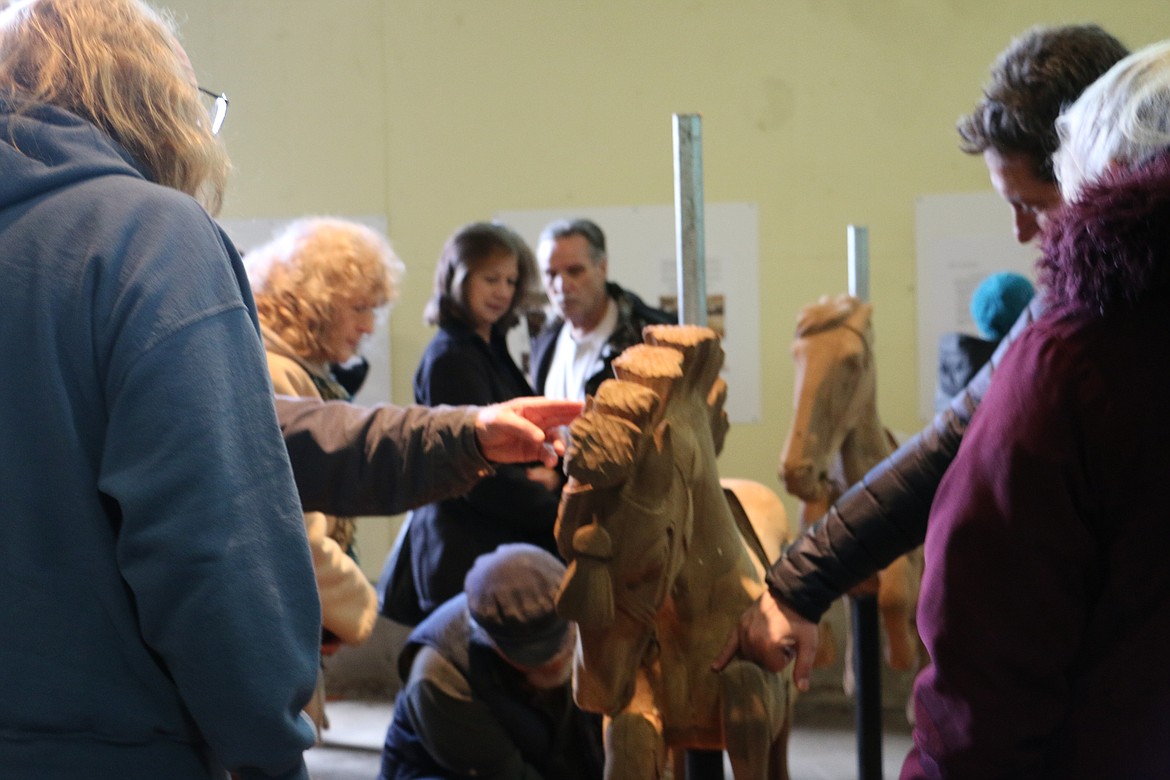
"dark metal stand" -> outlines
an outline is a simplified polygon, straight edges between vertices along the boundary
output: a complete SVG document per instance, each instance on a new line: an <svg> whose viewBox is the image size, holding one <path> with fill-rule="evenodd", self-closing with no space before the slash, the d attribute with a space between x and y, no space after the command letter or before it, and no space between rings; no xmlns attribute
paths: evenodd
<svg viewBox="0 0 1170 780"><path fill-rule="evenodd" d="M724 775L723 751L707 750L687 750L686 755L686 780L723 780Z"/></svg>
<svg viewBox="0 0 1170 780"><path fill-rule="evenodd" d="M851 614L853 642L853 666L855 686L855 722L857 735L858 769L859 780L882 780L882 712L880 669L880 644L877 599L875 595L851 596Z"/></svg>

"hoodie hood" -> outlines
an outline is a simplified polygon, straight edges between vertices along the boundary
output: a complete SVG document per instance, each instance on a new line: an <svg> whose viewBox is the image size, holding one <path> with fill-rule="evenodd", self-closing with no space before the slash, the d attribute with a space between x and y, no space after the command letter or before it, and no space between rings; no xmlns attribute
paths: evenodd
<svg viewBox="0 0 1170 780"><path fill-rule="evenodd" d="M1047 231L1039 277L1054 308L1101 315L1132 308L1148 296L1170 292L1170 152L1163 153L1136 168L1112 173L1085 190L1079 200L1065 207Z"/></svg>
<svg viewBox="0 0 1170 780"><path fill-rule="evenodd" d="M44 104L21 104L7 96L0 96L0 209L6 209L81 181L107 175L126 175L138 178L147 178L129 155L108 135L89 122L65 110Z"/></svg>

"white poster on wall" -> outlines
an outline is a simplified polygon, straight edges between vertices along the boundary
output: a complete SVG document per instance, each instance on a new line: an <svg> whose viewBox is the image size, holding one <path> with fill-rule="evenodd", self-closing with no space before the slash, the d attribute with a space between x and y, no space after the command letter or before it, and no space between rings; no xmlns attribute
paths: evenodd
<svg viewBox="0 0 1170 780"><path fill-rule="evenodd" d="M709 203L704 206L706 289L708 300L708 325L721 333L725 359L723 375L728 384L727 411L731 422L757 422L760 418L758 259L758 209L754 203ZM652 306L677 310L677 272L674 206L670 205L619 206L503 211L495 216L518 231L535 249L541 229L556 219L585 217L596 222L606 234L609 279L637 294Z"/></svg>
<svg viewBox="0 0 1170 780"><path fill-rule="evenodd" d="M924 423L933 417L938 368L938 347L940 336L956 331L979 336L968 305L974 290L988 274L1012 270L1034 280L1038 249L1033 245L1021 245L1014 239L1011 208L995 192L981 192L924 196L917 200L916 209L919 415Z"/></svg>
<svg viewBox="0 0 1170 780"><path fill-rule="evenodd" d="M369 361L369 371L363 384L353 401L366 405L391 401L390 319L388 313L381 313L376 320L374 332L362 342L359 353ZM242 219L224 219L218 221L243 255L249 250L265 243L296 217L284 218ZM387 234L387 219L382 216L345 216L344 218L367 226L384 236Z"/></svg>

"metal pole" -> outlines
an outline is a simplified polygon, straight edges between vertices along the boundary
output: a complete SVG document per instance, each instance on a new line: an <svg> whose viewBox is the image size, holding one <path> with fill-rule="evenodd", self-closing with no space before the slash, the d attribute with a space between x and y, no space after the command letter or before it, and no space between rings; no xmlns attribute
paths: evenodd
<svg viewBox="0 0 1170 780"><path fill-rule="evenodd" d="M855 686L855 723L857 734L858 772L859 780L881 780L883 775L882 758L882 742L880 656L880 643L877 598L875 594L851 596L851 621L854 640L853 667ZM864 300L869 301L869 253L868 230L864 226L849 225L847 229L849 294Z"/></svg>
<svg viewBox="0 0 1170 780"><path fill-rule="evenodd" d="M869 280L869 247L868 230L865 226L849 225L847 229L848 257L848 278L849 294L866 301L870 299Z"/></svg>
<svg viewBox="0 0 1170 780"><path fill-rule="evenodd" d="M855 682L855 724L857 732L858 774L859 780L882 780L883 774L882 755L882 737L879 621L876 594L851 596L851 617L854 639L853 665Z"/></svg>
<svg viewBox="0 0 1170 780"><path fill-rule="evenodd" d="M707 320L705 273L705 239L703 195L701 117L696 114L673 114L676 234L677 286L679 323L706 326Z"/></svg>
<svg viewBox="0 0 1170 780"><path fill-rule="evenodd" d="M703 195L701 117L695 114L673 114L675 194L678 324L707 325L705 272L705 243ZM723 751L703 750L687 750L685 760L685 780L723 780Z"/></svg>

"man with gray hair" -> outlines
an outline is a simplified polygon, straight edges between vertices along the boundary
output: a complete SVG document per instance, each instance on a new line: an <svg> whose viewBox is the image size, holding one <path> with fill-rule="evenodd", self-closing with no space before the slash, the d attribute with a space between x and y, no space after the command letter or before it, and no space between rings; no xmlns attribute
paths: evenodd
<svg viewBox="0 0 1170 780"><path fill-rule="evenodd" d="M611 361L626 348L642 341L642 329L649 324L670 324L676 321L668 313L651 307L635 294L607 280L608 262L605 236L600 227L590 220L580 218L554 221L543 230L538 243L537 258L546 292L558 315L534 338L530 371L533 388L547 397L580 400L595 393L603 380L613 376Z"/></svg>

